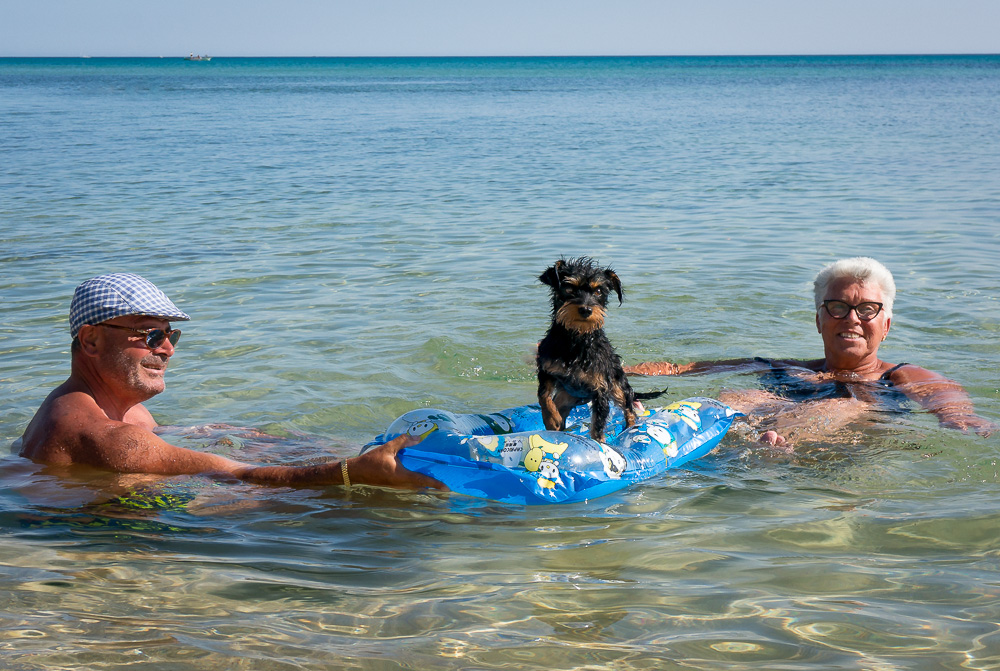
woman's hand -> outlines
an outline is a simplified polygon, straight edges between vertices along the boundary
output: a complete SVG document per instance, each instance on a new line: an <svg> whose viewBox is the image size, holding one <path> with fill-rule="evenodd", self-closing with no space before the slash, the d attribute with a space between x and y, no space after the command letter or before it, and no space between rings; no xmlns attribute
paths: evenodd
<svg viewBox="0 0 1000 671"><path fill-rule="evenodd" d="M967 432L971 431L986 438L999 428L996 425L985 419L973 414L949 415L939 415L939 422L941 426Z"/></svg>

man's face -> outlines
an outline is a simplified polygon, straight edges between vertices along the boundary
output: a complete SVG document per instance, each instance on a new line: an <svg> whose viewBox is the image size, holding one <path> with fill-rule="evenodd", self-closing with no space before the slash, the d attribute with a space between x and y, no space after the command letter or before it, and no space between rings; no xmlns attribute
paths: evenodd
<svg viewBox="0 0 1000 671"><path fill-rule="evenodd" d="M100 364L104 375L116 385L145 400L165 390L165 372L174 349L168 339L155 349L150 349L143 334L115 328L96 327L102 331ZM169 329L169 322L160 318L144 316L124 316L109 320L105 323L137 329Z"/></svg>

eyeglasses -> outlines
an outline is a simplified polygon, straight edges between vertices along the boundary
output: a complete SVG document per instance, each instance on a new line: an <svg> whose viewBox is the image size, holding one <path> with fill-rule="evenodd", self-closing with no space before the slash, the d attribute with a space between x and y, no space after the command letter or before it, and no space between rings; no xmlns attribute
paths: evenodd
<svg viewBox="0 0 1000 671"><path fill-rule="evenodd" d="M875 318L882 310L883 304L878 302L863 302L856 305L851 305L843 301L837 300L824 300L822 304L830 316L837 319L847 318L851 310L855 311L859 319L863 321L869 321Z"/></svg>
<svg viewBox="0 0 1000 671"><path fill-rule="evenodd" d="M145 336L145 344L149 349L154 350L162 346L167 339L172 346L176 345L181 335L181 330L177 329L162 329L158 328L150 329L137 329L125 326L105 323L95 325L105 327L131 331L138 334Z"/></svg>

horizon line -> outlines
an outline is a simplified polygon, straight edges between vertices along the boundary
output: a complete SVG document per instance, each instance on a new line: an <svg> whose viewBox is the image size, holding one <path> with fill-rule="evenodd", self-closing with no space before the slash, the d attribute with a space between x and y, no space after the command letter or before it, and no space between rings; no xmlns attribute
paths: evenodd
<svg viewBox="0 0 1000 671"><path fill-rule="evenodd" d="M459 58L463 59L488 58L709 58L732 57L864 57L887 56L999 56L1000 52L945 52L848 52L786 53L689 53L667 54L637 53L601 54L496 54L406 55L294 55L290 54L278 55L217 54L189 52L203 57L220 58L282 58L409 59L427 58L438 59ZM93 56L88 54L74 55L4 55L0 54L0 58L55 58L78 59L105 58L148 58L152 59L185 58L183 54L171 55L128 55L122 54Z"/></svg>

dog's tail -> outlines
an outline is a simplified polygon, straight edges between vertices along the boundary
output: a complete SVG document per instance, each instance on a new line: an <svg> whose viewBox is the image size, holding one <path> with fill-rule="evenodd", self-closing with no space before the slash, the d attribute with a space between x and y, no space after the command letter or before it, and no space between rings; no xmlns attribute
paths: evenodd
<svg viewBox="0 0 1000 671"><path fill-rule="evenodd" d="M635 398L638 400L649 400L657 398L661 396L668 391L668 388L665 388L659 391L640 393L635 393Z"/></svg>

